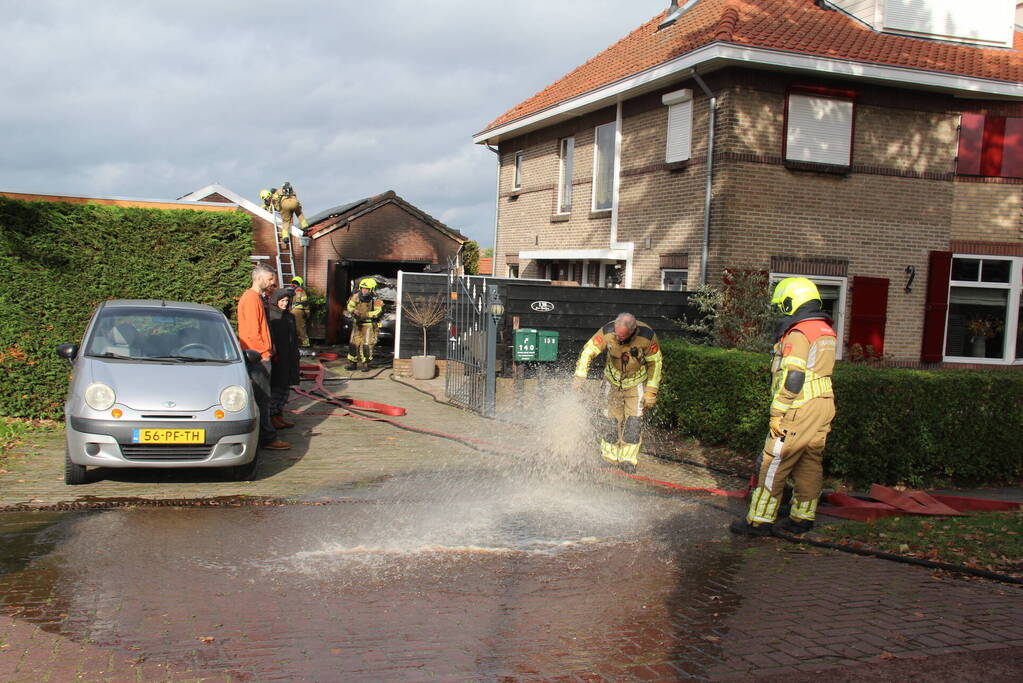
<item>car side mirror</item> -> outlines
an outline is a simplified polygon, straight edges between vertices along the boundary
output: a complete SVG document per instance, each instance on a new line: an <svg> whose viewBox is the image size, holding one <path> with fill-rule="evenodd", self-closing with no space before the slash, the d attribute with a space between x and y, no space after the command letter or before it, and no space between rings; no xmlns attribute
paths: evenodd
<svg viewBox="0 0 1023 683"><path fill-rule="evenodd" d="M244 349L243 354L245 359L246 365L255 365L261 362L262 356L258 351L251 349Z"/></svg>
<svg viewBox="0 0 1023 683"><path fill-rule="evenodd" d="M77 356L79 348L79 345L75 343L67 343L57 346L56 351L57 355L71 363Z"/></svg>

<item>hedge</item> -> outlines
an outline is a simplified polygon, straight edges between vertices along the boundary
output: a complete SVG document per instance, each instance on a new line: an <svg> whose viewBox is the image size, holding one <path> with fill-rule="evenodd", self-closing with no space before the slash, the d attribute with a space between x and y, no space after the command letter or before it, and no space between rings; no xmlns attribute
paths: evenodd
<svg viewBox="0 0 1023 683"><path fill-rule="evenodd" d="M837 413L825 453L825 471L858 487L873 483L927 486L954 483L961 485L1018 481L1023 474L1023 372L1004 369L978 370L919 370L877 367L840 362L834 372ZM664 378L654 420L706 442L750 454L751 461L760 455L767 432L770 397L770 355L690 345L680 340L665 340L661 347L665 355Z"/></svg>
<svg viewBox="0 0 1023 683"><path fill-rule="evenodd" d="M0 417L60 418L68 379L68 364L53 353L59 343L79 341L96 305L105 300L123 298L151 298L199 302L222 309L233 304L249 282L252 230L251 217L241 212L215 212L186 209L167 210L43 202L24 202L0 197L0 265L3 281L0 298Z"/></svg>

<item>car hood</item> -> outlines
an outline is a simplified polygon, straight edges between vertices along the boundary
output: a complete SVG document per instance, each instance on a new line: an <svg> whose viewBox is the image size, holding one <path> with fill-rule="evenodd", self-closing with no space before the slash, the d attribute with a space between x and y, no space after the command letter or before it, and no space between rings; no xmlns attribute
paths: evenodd
<svg viewBox="0 0 1023 683"><path fill-rule="evenodd" d="M103 382L114 389L117 403L138 411L192 411L205 410L218 403L221 391L229 385L249 386L243 363L217 364L211 363L199 364L111 361L92 359L88 374L88 382Z"/></svg>

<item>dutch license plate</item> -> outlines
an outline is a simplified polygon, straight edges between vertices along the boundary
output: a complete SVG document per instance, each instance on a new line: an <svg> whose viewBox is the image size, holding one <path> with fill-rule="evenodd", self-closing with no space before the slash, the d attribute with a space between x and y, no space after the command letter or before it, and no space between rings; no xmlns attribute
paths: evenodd
<svg viewBox="0 0 1023 683"><path fill-rule="evenodd" d="M205 429L134 429L132 435L132 443L159 444L203 444L205 440Z"/></svg>

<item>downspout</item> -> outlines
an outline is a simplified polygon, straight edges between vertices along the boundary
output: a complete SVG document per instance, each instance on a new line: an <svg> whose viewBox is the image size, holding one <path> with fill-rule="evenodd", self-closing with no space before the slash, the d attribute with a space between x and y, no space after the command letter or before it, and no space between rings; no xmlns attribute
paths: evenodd
<svg viewBox="0 0 1023 683"><path fill-rule="evenodd" d="M709 101L709 121L706 178L704 208L703 235L699 277L700 284L707 284L707 263L709 256L709 245L713 173L713 161L715 134L716 112L716 98L695 69L690 69L690 74L703 91Z"/></svg>
<svg viewBox="0 0 1023 683"><path fill-rule="evenodd" d="M498 277L497 270L497 259L498 251L497 246L499 219L500 203L500 183L501 165L500 152L498 148L491 147L488 141L485 147L496 155L497 167L497 175L495 197L495 209L494 232L493 246L492 269L491 277ZM506 268L507 273L507 264L505 264Z"/></svg>
<svg viewBox="0 0 1023 683"><path fill-rule="evenodd" d="M627 249L626 266L624 284L624 288L632 288L634 242L618 242L618 225L620 190L621 155L622 143L622 101L619 97L616 107L615 150L613 168L612 206L610 233L610 249Z"/></svg>

